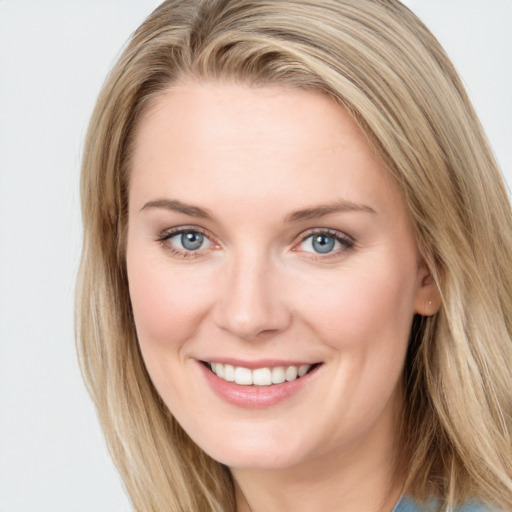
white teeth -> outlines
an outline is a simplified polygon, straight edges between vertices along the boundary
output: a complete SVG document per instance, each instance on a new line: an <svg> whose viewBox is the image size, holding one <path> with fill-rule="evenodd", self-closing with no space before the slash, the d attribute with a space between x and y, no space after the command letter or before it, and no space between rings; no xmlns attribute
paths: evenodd
<svg viewBox="0 0 512 512"><path fill-rule="evenodd" d="M231 365L228 364L224 365L224 379L229 382L234 382L235 380L235 368Z"/></svg>
<svg viewBox="0 0 512 512"><path fill-rule="evenodd" d="M275 384L279 384L285 382L285 372L283 367L276 367L272 369L272 383Z"/></svg>
<svg viewBox="0 0 512 512"><path fill-rule="evenodd" d="M224 365L220 363L217 363L216 368L216 373L219 377L224 378L224 372L225 374Z"/></svg>
<svg viewBox="0 0 512 512"><path fill-rule="evenodd" d="M224 380L241 385L269 386L273 384L280 384L286 381L290 382L298 378L302 377L308 372L312 365L305 364L298 366L278 367L271 368L265 367L252 370L244 367L235 367L229 364L215 363L210 363L209 365L213 373Z"/></svg>
<svg viewBox="0 0 512 512"><path fill-rule="evenodd" d="M285 377L287 381L292 381L296 379L298 374L298 370L297 367L293 366L289 366L286 370L285 373Z"/></svg>
<svg viewBox="0 0 512 512"><path fill-rule="evenodd" d="M252 371L249 369L242 367L236 367L235 370L235 382L240 385L251 385L253 384L252 375ZM222 375L217 374L218 376L222 378Z"/></svg>
<svg viewBox="0 0 512 512"><path fill-rule="evenodd" d="M256 369L252 371L252 383L255 385L264 386L268 386L272 384L272 373L270 368L259 368L261 369Z"/></svg>
<svg viewBox="0 0 512 512"><path fill-rule="evenodd" d="M301 365L298 370L298 376L301 377L305 375L312 365Z"/></svg>

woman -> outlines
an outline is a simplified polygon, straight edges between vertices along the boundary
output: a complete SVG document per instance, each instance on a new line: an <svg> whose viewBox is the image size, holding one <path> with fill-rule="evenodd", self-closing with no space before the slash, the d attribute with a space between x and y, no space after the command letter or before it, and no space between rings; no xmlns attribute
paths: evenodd
<svg viewBox="0 0 512 512"><path fill-rule="evenodd" d="M486 510L512 508L511 408L512 217L504 186L483 133L455 71L434 37L399 1L172 1L164 2L137 30L103 88L89 127L82 172L84 244L78 291L78 337L83 369L114 458L137 511L214 511L307 510L337 511Z"/></svg>

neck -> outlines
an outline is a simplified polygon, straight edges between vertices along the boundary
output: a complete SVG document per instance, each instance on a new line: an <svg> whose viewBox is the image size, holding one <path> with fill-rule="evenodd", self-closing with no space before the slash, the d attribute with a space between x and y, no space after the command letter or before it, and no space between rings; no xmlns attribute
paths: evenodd
<svg viewBox="0 0 512 512"><path fill-rule="evenodd" d="M390 477L388 464L373 465L365 470L362 466L356 469L352 464L348 467L326 469L323 463L315 472L295 470L296 471L235 472L235 481L237 512L340 512L360 512L364 510L368 512L391 512L400 495L402 488L401 480Z"/></svg>

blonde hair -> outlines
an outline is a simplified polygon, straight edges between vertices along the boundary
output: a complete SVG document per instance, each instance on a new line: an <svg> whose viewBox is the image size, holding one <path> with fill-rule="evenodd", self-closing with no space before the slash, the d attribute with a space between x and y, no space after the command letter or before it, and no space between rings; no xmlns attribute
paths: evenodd
<svg viewBox="0 0 512 512"><path fill-rule="evenodd" d="M158 396L144 367L133 322L124 261L128 180L135 127L150 103L174 82L190 77L202 80L228 79L256 85L275 84L322 92L336 99L354 117L400 187L414 223L419 246L442 295L442 309L432 317L415 319L405 373L406 402L403 425L402 466L407 465L406 490L419 501L435 496L445 508L472 498L503 507L512 507L512 340L512 214L503 183L485 136L453 66L432 34L408 9L395 0L168 0L155 10L133 36L104 85L90 123L84 153L81 185L84 238L77 296L77 339L82 368L112 455L137 511L234 511L233 485L228 469L210 458L189 439Z"/></svg>

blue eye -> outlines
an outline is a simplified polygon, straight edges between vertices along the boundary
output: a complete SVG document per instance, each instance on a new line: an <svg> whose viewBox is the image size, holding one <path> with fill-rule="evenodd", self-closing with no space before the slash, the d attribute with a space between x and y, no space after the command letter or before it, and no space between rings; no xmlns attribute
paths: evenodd
<svg viewBox="0 0 512 512"><path fill-rule="evenodd" d="M335 248L336 244L336 240L331 237L323 235L314 235L312 238L312 246L315 251L319 253L326 253L331 252Z"/></svg>
<svg viewBox="0 0 512 512"><path fill-rule="evenodd" d="M159 238L160 242L165 242L169 247L171 249L175 251L184 253L198 251L210 247L211 241L202 233L192 229L183 229L185 230L176 231L169 233Z"/></svg>
<svg viewBox="0 0 512 512"><path fill-rule="evenodd" d="M310 252L315 252L320 254L324 254L329 253L336 249L340 249L340 242L331 236L324 234L313 234L304 239L301 245L302 250Z"/></svg>
<svg viewBox="0 0 512 512"><path fill-rule="evenodd" d="M198 249L202 246L205 237L201 233L193 232L185 232L180 235L180 240L181 244L184 249L193 251Z"/></svg>
<svg viewBox="0 0 512 512"><path fill-rule="evenodd" d="M318 232L305 237L300 244L299 247L302 251L314 253L322 255L327 255L331 253L335 253L345 248L345 249L352 248L354 244L353 240L341 234L326 232Z"/></svg>

